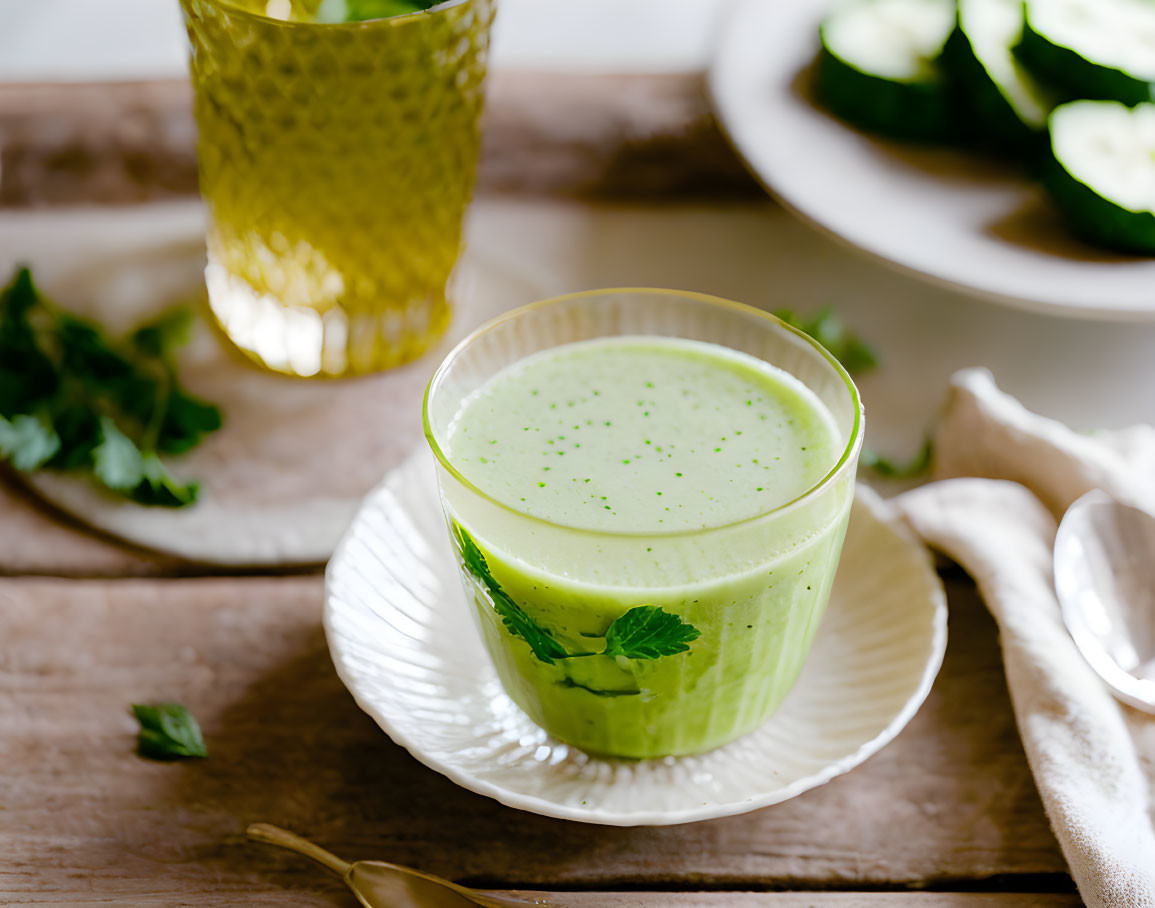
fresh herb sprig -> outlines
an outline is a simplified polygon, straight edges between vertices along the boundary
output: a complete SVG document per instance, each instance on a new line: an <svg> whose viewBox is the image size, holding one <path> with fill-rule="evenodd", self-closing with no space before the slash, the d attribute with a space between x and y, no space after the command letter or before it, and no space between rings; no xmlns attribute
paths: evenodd
<svg viewBox="0 0 1155 908"><path fill-rule="evenodd" d="M849 373L858 374L878 367L879 359L873 347L861 339L856 332L847 327L831 306L826 306L812 316L807 317L789 309L781 309L774 312L775 316L795 328L807 334L834 356Z"/></svg>
<svg viewBox="0 0 1155 908"><path fill-rule="evenodd" d="M850 374L856 375L879 367L880 360L875 350L842 322L831 306L826 306L813 316L805 317L790 309L777 310L774 314L785 322L809 335L835 357ZM909 479L917 477L929 469L933 456L933 447L929 439L909 463L901 464L870 449L862 449L859 466L887 479Z"/></svg>
<svg viewBox="0 0 1155 908"><path fill-rule="evenodd" d="M205 758L208 754L201 730L196 720L185 707L177 703L165 703L157 705L132 704L133 712L140 724L137 746L139 755L152 759L167 760L187 758Z"/></svg>
<svg viewBox="0 0 1155 908"><path fill-rule="evenodd" d="M691 642L699 637L699 631L679 617L654 606L639 606L631 609L613 622L607 631L605 654L613 657L620 656L633 659L654 659L687 651Z"/></svg>
<svg viewBox="0 0 1155 908"><path fill-rule="evenodd" d="M180 480L169 472L161 456L185 453L221 425L220 409L184 391L177 378L173 351L188 339L193 314L187 308L167 312L134 330L127 338L113 340L96 324L57 309L38 292L28 268L21 268L0 295L0 458L19 471L45 469L88 471L101 485L140 504L179 507L193 503L198 495L198 483Z"/></svg>
<svg viewBox="0 0 1155 908"><path fill-rule="evenodd" d="M555 660L569 655L563 646L555 640L507 595L490 572L485 558L470 535L459 524L454 524L454 533L458 541L465 569L479 581L489 593L495 610L510 633L525 640L530 646L538 659L548 664L554 664Z"/></svg>
<svg viewBox="0 0 1155 908"><path fill-rule="evenodd" d="M630 609L611 624L606 633L606 647L602 653L570 653L508 596L490 572L485 558L468 532L454 522L453 532L460 549L465 569L488 591L494 608L511 634L526 641L540 661L553 665L556 660L598 655L619 656L636 660L651 660L688 651L690 642L700 637L700 632L682 618L654 606L641 606Z"/></svg>

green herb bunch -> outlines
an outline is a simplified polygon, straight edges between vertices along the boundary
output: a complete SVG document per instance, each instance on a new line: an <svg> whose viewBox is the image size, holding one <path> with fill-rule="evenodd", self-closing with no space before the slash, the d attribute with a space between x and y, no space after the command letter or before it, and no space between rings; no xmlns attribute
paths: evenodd
<svg viewBox="0 0 1155 908"><path fill-rule="evenodd" d="M510 598L491 574L485 558L470 535L458 524L453 524L453 532L461 551L464 568L488 591L495 610L509 633L526 641L540 661L553 665L557 660L599 655L640 660L651 660L688 651L690 642L700 637L700 632L680 617L655 606L641 606L630 609L611 624L606 633L606 647L602 653L571 653Z"/></svg>
<svg viewBox="0 0 1155 908"><path fill-rule="evenodd" d="M21 268L0 295L0 458L21 472L47 469L89 472L101 485L140 504L179 507L195 502L199 485L173 477L161 458L186 452L221 425L220 409L183 391L177 379L173 351L187 340L193 317L189 309L171 310L137 328L124 339L111 340L99 325L57 309L38 292L28 268Z"/></svg>

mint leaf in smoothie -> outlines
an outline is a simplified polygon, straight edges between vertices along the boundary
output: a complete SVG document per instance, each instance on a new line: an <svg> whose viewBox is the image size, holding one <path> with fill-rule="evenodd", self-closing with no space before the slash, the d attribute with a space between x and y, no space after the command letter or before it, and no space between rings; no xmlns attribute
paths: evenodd
<svg viewBox="0 0 1155 908"><path fill-rule="evenodd" d="M857 334L846 326L830 306L826 306L813 316L803 317L793 310L783 309L775 311L774 315L791 326L806 333L835 357L849 373L855 374L868 371L878 366L879 360L873 348L859 338Z"/></svg>
<svg viewBox="0 0 1155 908"><path fill-rule="evenodd" d="M892 479L909 479L919 476L929 469L933 456L933 441L928 437L917 455L910 461L904 464L898 463L869 449L863 449L860 456L860 466L872 470L881 477Z"/></svg>
<svg viewBox="0 0 1155 908"><path fill-rule="evenodd" d="M567 658L570 654L529 616L524 610L510 599L499 586L489 588L495 610L501 616L503 623L509 632L524 639L530 646L538 659L548 664L553 664L555 659Z"/></svg>
<svg viewBox="0 0 1155 908"><path fill-rule="evenodd" d="M200 727L196 720L185 707L177 703L166 703L157 705L132 705L133 712L141 726L137 744L138 753L142 756L159 760L207 757L207 751Z"/></svg>
<svg viewBox="0 0 1155 908"><path fill-rule="evenodd" d="M612 623L607 631L605 655L622 656L632 659L655 659L688 651L688 643L700 637L700 632L680 617L653 606L642 606L631 609Z"/></svg>
<svg viewBox="0 0 1155 908"><path fill-rule="evenodd" d="M490 594L493 606L508 631L516 637L520 637L528 643L538 659L548 664L554 664L555 659L566 658L569 654L562 645L555 640L507 595L490 572L485 558L470 535L459 524L453 523L453 532L458 541L465 569L477 579Z"/></svg>

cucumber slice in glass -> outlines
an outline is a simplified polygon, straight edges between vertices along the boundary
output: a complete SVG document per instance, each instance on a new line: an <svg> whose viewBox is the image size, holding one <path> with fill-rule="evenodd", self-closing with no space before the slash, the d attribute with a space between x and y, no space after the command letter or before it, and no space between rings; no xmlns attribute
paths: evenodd
<svg viewBox="0 0 1155 908"><path fill-rule="evenodd" d="M967 100L976 137L985 143L1012 150L1041 145L1046 131L1048 117L1056 102L1056 95L1033 77L1011 52L1022 36L1024 20L1022 0L958 0L958 20L945 50L944 59L957 78Z"/></svg>
<svg viewBox="0 0 1155 908"><path fill-rule="evenodd" d="M1037 78L1059 87L1068 98L1115 100L1129 104L1155 100L1155 3L1150 0L1026 0L1026 23L1021 41L1015 49L1016 56Z"/></svg>
<svg viewBox="0 0 1155 908"><path fill-rule="evenodd" d="M1116 101L1076 101L1057 108L1049 119L1053 159L1044 178L1048 190L1077 233L1093 243L1121 251L1155 254L1155 104L1145 103L1132 108Z"/></svg>
<svg viewBox="0 0 1155 908"><path fill-rule="evenodd" d="M855 126L895 138L917 141L939 141L950 137L955 127L950 89L937 62L954 21L954 0L850 0L837 7L820 25L821 51L818 63L817 90L820 100L832 112Z"/></svg>

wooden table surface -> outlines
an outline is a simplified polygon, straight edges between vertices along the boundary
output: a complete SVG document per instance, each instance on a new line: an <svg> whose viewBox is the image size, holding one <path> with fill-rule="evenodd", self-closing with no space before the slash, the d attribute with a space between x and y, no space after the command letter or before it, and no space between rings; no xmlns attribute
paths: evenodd
<svg viewBox="0 0 1155 908"><path fill-rule="evenodd" d="M524 814L463 790L409 757L360 712L332 670L320 624L321 570L285 574L224 572L133 549L90 533L44 508L8 477L0 487L0 904L352 905L340 882L293 855L245 842L243 828L258 820L285 825L351 859L376 858L407 864L481 888L534 890L555 906L867 906L1028 908L1079 904L1029 773L1011 714L994 625L967 578L947 567L951 637L944 668L927 703L894 743L849 774L786 803L737 817L676 827L623 829L588 826ZM710 120L699 80L687 77L504 77L493 80L481 192L647 199L740 197L757 191ZM0 86L0 209L148 201L193 193L196 177L186 85L160 83L116 86ZM135 757L130 702L180 700L198 716L213 754L205 761L159 765Z"/></svg>

